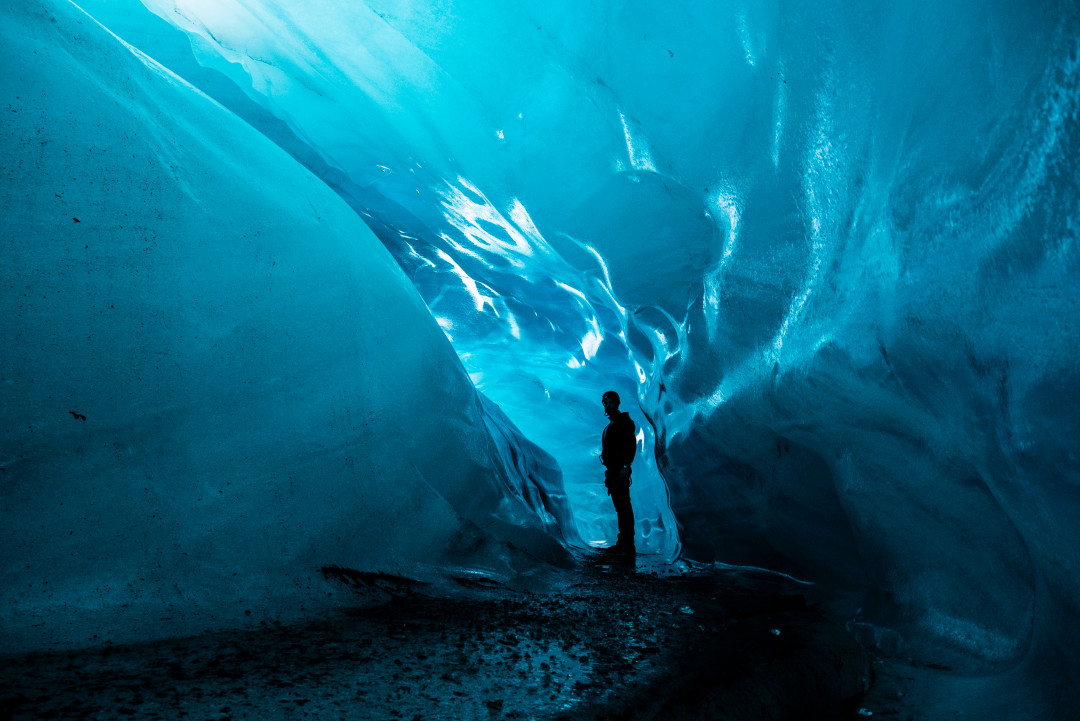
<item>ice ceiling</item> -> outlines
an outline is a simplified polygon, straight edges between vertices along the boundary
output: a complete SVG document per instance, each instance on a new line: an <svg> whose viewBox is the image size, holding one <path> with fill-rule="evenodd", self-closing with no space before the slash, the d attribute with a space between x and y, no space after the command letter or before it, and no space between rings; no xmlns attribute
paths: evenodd
<svg viewBox="0 0 1080 721"><path fill-rule="evenodd" d="M295 574L320 563L413 563L435 546L453 563L507 573L528 565L498 544L548 555L541 531L572 545L613 537L614 521L599 481L600 392L615 387L639 424L645 457L634 474L640 548L663 555L770 567L854 594L857 634L898 652L936 656L1028 699L1075 687L1080 501L1078 453L1080 378L1080 225L1080 18L1073 3L605 2L154 0L92 0L82 12L65 2L17 2L4 12L5 166L3 468L5 598L17 609L102 607L281 593L279 559ZM24 560L55 564L63 591L29 587ZM194 577L200 587L177 594L131 590L150 574L161 589ZM233 581L234 567L258 568L262 583ZM240 541L228 552L212 539L220 532Z"/></svg>

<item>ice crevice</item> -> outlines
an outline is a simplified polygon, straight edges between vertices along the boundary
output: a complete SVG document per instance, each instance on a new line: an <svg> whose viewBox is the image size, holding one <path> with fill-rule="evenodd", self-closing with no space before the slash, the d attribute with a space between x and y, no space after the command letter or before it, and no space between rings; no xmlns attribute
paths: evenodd
<svg viewBox="0 0 1080 721"><path fill-rule="evenodd" d="M119 612L135 637L161 606L187 605L221 622L238 599L269 613L325 592L311 569L335 566L422 577L450 567L503 576L526 573L613 538L616 526L598 460L602 392L617 389L641 430L633 491L640 551L662 559L770 569L835 592L853 633L880 653L947 664L976 711L998 701L1037 719L1075 703L1080 483L1077 357L1080 353L1079 184L1072 166L1080 150L1080 13L1068 2L866 7L865 3L537 3L287 0L17 0L2 15L2 198L8 221L0 250L3 326L0 459L0 647L26 650L46 627L58 637Z"/></svg>

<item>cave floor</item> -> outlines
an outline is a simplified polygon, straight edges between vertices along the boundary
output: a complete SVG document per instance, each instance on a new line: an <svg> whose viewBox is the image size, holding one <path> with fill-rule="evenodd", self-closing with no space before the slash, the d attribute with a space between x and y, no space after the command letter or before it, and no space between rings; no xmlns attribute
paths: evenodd
<svg viewBox="0 0 1080 721"><path fill-rule="evenodd" d="M524 591L462 579L458 589L438 588L387 576L324 568L323 572L356 590L357 604L295 624L266 623L256 628L209 633L149 643L0 657L0 719L521 719L802 719L859 718L869 684L870 659L837 622L815 605L808 606L800 585L766 574L678 569L640 558L635 563L589 553L552 588Z"/></svg>

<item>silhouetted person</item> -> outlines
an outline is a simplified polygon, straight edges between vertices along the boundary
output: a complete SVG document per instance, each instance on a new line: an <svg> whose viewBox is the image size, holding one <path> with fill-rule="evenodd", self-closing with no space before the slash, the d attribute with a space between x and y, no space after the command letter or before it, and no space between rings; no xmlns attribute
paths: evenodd
<svg viewBox="0 0 1080 721"><path fill-rule="evenodd" d="M631 553L635 551L634 532L634 516L629 493L631 482L631 465L636 453L636 425L627 413L619 410L620 399L616 391L608 391L601 396L604 410L610 421L603 432L601 460L605 467L605 485L612 499L618 518L618 538L614 550Z"/></svg>

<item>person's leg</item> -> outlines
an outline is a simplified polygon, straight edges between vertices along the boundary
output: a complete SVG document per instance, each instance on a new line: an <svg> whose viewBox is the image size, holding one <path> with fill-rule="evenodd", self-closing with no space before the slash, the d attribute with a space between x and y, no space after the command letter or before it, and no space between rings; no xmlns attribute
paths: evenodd
<svg viewBox="0 0 1080 721"><path fill-rule="evenodd" d="M629 487L621 485L612 489L611 495L618 518L618 533L617 546L629 548L635 546L634 533L635 521L629 493Z"/></svg>

